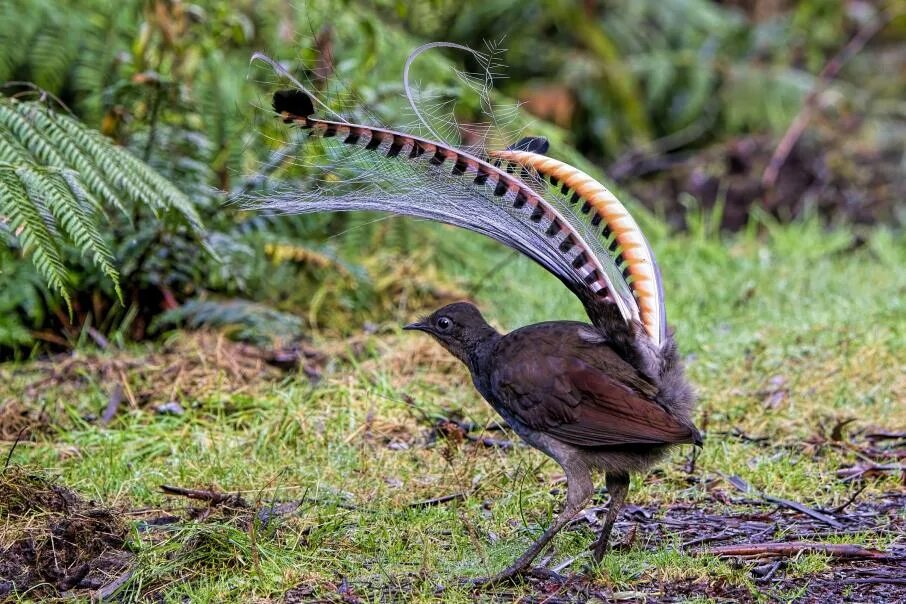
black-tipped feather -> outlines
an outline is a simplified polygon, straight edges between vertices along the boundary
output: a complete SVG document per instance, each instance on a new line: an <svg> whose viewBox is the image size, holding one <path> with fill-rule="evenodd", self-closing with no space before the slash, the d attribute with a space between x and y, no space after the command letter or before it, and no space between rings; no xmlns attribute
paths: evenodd
<svg viewBox="0 0 906 604"><path fill-rule="evenodd" d="M335 174L323 181L324 186L308 191L295 191L286 196L253 202L253 207L293 212L374 210L410 215L452 224L491 237L533 259L560 279L583 303L593 323L603 327L604 318L614 305L626 322L638 318L638 307L628 283L597 240L597 233L573 216L568 206L547 199L542 185L507 170L443 143L391 130L311 117L316 103L305 91L291 90L276 92L272 105L285 121L310 130L313 136L322 136L324 151L332 156L331 165L356 175L346 182ZM539 137L526 137L516 144L519 149L546 150L549 142Z"/></svg>
<svg viewBox="0 0 906 604"><path fill-rule="evenodd" d="M315 111L313 102L311 97L303 91L295 90L281 90L274 93L273 98L273 108L276 113L281 114L286 113L303 118L311 116Z"/></svg>
<svg viewBox="0 0 906 604"><path fill-rule="evenodd" d="M549 141L543 137L524 137L516 143L507 147L508 150L526 151L541 154L546 154L549 149Z"/></svg>

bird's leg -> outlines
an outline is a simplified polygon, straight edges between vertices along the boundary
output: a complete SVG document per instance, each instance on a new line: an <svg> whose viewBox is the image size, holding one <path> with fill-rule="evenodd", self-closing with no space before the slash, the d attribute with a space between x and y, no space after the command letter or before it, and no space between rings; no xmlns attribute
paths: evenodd
<svg viewBox="0 0 906 604"><path fill-rule="evenodd" d="M574 516L580 512L593 493L594 489L590 473L584 464L580 462L563 464L567 479L567 490L566 505L547 530L510 566L496 575L486 580L478 581L484 585L492 585L509 580L524 572L534 559L539 555L552 539Z"/></svg>
<svg viewBox="0 0 906 604"><path fill-rule="evenodd" d="M595 563L599 563L608 547L608 543L612 530L614 524L624 503L630 483L628 474L607 472L606 477L606 486L610 496L610 501L605 520L604 526L600 535L594 546L593 559Z"/></svg>

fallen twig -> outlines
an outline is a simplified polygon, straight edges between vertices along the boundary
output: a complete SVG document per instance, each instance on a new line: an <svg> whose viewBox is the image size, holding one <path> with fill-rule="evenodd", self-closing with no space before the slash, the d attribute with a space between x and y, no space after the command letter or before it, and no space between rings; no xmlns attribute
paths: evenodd
<svg viewBox="0 0 906 604"><path fill-rule="evenodd" d="M843 524L827 514L822 513L801 503L794 501L776 497L762 493L758 493L751 485L741 478L737 476L728 476L727 481L743 493L750 494L757 493L762 500L771 503L797 511L838 529L844 528Z"/></svg>
<svg viewBox="0 0 906 604"><path fill-rule="evenodd" d="M573 565L580 556L574 556L564 561L550 569L553 572L559 574L564 570Z"/></svg>
<svg viewBox="0 0 906 604"><path fill-rule="evenodd" d="M838 529L844 528L844 525L832 517L798 502L775 497L763 494L762 497L765 501L779 505L800 512L828 525Z"/></svg>
<svg viewBox="0 0 906 604"><path fill-rule="evenodd" d="M17 434L6 456L2 471L5 472L9 466L14 452L28 428L30 427L27 424L21 428ZM38 415L39 418L43 416L47 403L46 399L42 405Z"/></svg>
<svg viewBox="0 0 906 604"><path fill-rule="evenodd" d="M409 507L414 508L421 508L435 506L452 501L463 500L467 497L464 493L455 493L452 494L413 503L409 504Z"/></svg>
<svg viewBox="0 0 906 604"><path fill-rule="evenodd" d="M824 67L818 76L815 85L805 98L802 108L792 122L776 148L762 176L762 185L766 188L771 188L775 184L781 168L798 140L806 129L814 111L819 96L848 60L860 51L869 40L889 23L894 15L882 12L876 19L864 25L850 40Z"/></svg>
<svg viewBox="0 0 906 604"><path fill-rule="evenodd" d="M846 579L841 582L847 584L897 584L906 585L906 578L899 578L879 576L872 577Z"/></svg>
<svg viewBox="0 0 906 604"><path fill-rule="evenodd" d="M738 533L727 531L723 531L715 535L711 535L702 537L685 542L681 544L681 548L687 548L696 545L729 539L735 536Z"/></svg>
<svg viewBox="0 0 906 604"><path fill-rule="evenodd" d="M489 437L482 437L470 434L466 434L466 438L470 441L491 448L510 449L513 445L512 440L496 439Z"/></svg>
<svg viewBox="0 0 906 604"><path fill-rule="evenodd" d="M248 505L238 493L222 493L209 490L191 489L168 485L160 485L160 490L167 494L179 496L208 502L213 505L229 504L241 507L248 507Z"/></svg>
<svg viewBox="0 0 906 604"><path fill-rule="evenodd" d="M133 567L128 569L109 583L101 587L94 593L94 601L103 601L111 596L131 578L134 572L135 568Z"/></svg>
<svg viewBox="0 0 906 604"><path fill-rule="evenodd" d="M858 465L848 468L844 468L837 471L837 475L847 481L852 481L867 475L869 476L886 472L906 472L906 465L898 465L894 464L886 465L882 465L871 462Z"/></svg>
<svg viewBox="0 0 906 604"><path fill-rule="evenodd" d="M874 433L865 434L865 438L871 440L895 440L906 439L906 432L874 432Z"/></svg>
<svg viewBox="0 0 906 604"><path fill-rule="evenodd" d="M28 427L29 426L23 426L19 431L8 452L4 462L3 470L4 472L8 468L13 454L21 439Z"/></svg>
<svg viewBox="0 0 906 604"><path fill-rule="evenodd" d="M758 557L766 557L777 556L790 557L805 553L824 553L837 558L887 560L896 559L889 554L879 550L867 548L853 544L822 543L816 542L769 542L754 544L738 544L718 546L696 552L703 554L711 554L719 556Z"/></svg>
<svg viewBox="0 0 906 604"><path fill-rule="evenodd" d="M733 428L732 430L728 431L715 432L716 435L734 437L746 442L757 444L763 444L770 441L770 437L755 437L747 434L738 428Z"/></svg>
<svg viewBox="0 0 906 604"><path fill-rule="evenodd" d="M866 484L860 487L852 496L843 503L835 508L834 508L828 512L834 514L840 513L846 508L853 503L860 494L866 489L868 485Z"/></svg>
<svg viewBox="0 0 906 604"><path fill-rule="evenodd" d="M770 581L770 580L782 565L781 559L776 561L753 569L753 575L755 575L757 581L764 582Z"/></svg>
<svg viewBox="0 0 906 604"><path fill-rule="evenodd" d="M92 327L88 327L87 332L94 342L102 349L107 349L109 346L109 342L105 336L100 332L96 329Z"/></svg>
<svg viewBox="0 0 906 604"><path fill-rule="evenodd" d="M114 388L111 394L106 407L101 417L101 426L107 426L116 414L123 399L123 388L121 383L117 383Z"/></svg>

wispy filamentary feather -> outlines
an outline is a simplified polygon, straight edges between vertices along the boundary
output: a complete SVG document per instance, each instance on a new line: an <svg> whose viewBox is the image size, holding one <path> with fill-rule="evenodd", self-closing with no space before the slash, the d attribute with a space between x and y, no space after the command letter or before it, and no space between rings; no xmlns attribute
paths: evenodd
<svg viewBox="0 0 906 604"><path fill-rule="evenodd" d="M313 139L311 151L318 150L329 168L310 188L286 190L243 202L247 207L290 213L366 210L413 216L450 224L486 235L526 255L556 276L581 300L592 322L604 328L612 320L615 308L626 322L641 321L656 347L664 341L666 320L659 274L654 257L643 235L624 207L595 180L563 163L543 163L547 145L545 139L525 138L504 151L488 151L478 146L466 151L444 142L389 129L348 122L294 79L297 89L277 91L272 104L284 122L303 128ZM330 114L330 119L315 117L316 107ZM414 52L412 58L427 49L423 47ZM426 124L428 131L437 134L437 130ZM421 114L413 102L413 108L420 119Z"/></svg>

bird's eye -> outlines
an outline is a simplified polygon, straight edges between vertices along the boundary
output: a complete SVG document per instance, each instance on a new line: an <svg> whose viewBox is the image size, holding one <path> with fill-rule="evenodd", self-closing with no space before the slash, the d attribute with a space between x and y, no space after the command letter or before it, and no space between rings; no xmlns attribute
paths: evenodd
<svg viewBox="0 0 906 604"><path fill-rule="evenodd" d="M452 322L449 318L445 317L440 317L436 322L438 329L442 331L447 331L452 326Z"/></svg>

